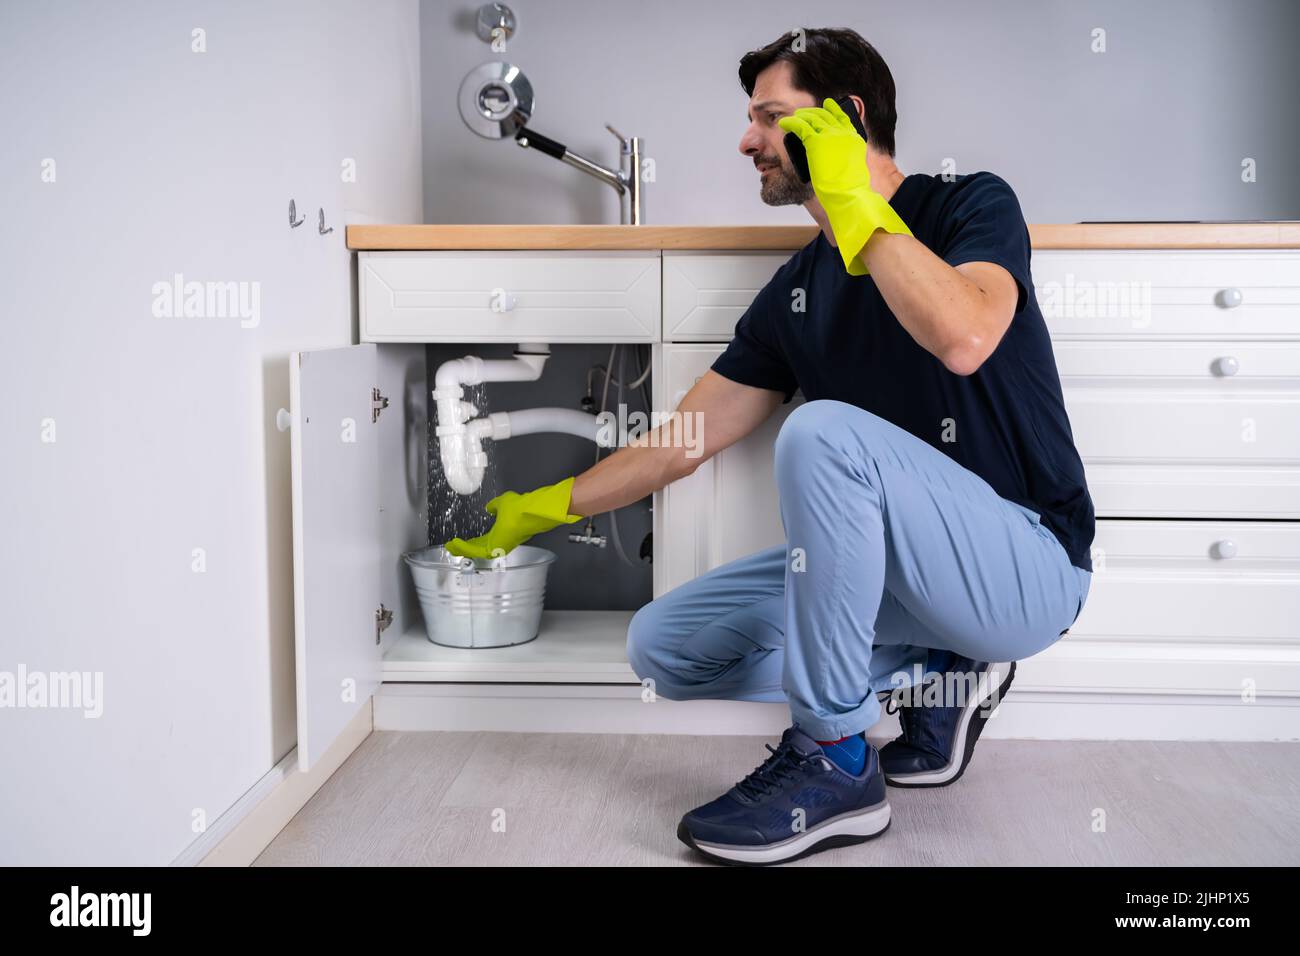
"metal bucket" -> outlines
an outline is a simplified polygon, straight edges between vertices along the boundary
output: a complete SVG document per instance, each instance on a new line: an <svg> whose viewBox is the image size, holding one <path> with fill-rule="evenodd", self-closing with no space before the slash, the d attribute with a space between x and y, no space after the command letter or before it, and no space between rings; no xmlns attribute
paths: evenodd
<svg viewBox="0 0 1300 956"><path fill-rule="evenodd" d="M548 572L557 554L542 548L520 545L499 559L474 559L452 555L440 545L402 554L410 568L424 618L428 640L438 645L465 648L499 647L525 643L538 637Z"/></svg>

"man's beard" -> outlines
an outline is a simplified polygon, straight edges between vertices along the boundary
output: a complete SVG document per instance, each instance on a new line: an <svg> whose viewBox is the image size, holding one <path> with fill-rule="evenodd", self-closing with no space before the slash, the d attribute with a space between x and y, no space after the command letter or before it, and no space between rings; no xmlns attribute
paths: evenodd
<svg viewBox="0 0 1300 956"><path fill-rule="evenodd" d="M805 183L797 177L793 169L782 164L774 167L765 177L760 174L760 197L765 204L776 206L804 203L816 197L815 193L810 183Z"/></svg>

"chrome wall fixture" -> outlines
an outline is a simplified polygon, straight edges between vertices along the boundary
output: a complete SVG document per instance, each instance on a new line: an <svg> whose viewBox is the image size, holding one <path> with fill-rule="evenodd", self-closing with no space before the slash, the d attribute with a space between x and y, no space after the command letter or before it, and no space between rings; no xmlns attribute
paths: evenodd
<svg viewBox="0 0 1300 956"><path fill-rule="evenodd" d="M608 169L570 150L566 146L527 127L534 110L533 87L518 66L504 62L487 62L469 72L463 80L458 95L459 108L463 121L475 134L491 139L514 138L521 147L536 149L606 183L617 192L620 198L620 220L622 224L640 225L645 223L642 182L643 142L642 138L625 136L606 123L606 128L620 142L620 166L618 170Z"/></svg>
<svg viewBox="0 0 1300 956"><path fill-rule="evenodd" d="M472 131L485 138L500 139L514 136L522 130L531 117L534 100L533 89L527 78L518 67L506 62L487 62L472 70L463 80L458 94L459 110L463 120Z"/></svg>
<svg viewBox="0 0 1300 956"><path fill-rule="evenodd" d="M480 7L477 13L476 26L477 35L486 42L490 43L494 52L505 52L507 43L516 31L517 23L514 13L508 6L500 3L489 3Z"/></svg>

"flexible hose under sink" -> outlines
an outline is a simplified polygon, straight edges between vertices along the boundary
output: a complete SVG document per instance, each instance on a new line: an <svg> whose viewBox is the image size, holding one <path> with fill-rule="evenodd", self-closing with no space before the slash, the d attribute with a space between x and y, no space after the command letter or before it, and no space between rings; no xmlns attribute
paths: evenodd
<svg viewBox="0 0 1300 956"><path fill-rule="evenodd" d="M609 511L611 526L611 539L620 558L625 564L631 567L636 567L635 563L630 560L625 552L622 544L618 526L617 509ZM617 391L617 406L621 408L623 393L623 360L625 353L620 351L618 356Z"/></svg>

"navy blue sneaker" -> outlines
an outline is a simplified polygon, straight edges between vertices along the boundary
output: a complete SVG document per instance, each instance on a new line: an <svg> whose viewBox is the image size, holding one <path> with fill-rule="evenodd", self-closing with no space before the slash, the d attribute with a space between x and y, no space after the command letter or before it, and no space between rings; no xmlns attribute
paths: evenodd
<svg viewBox="0 0 1300 956"><path fill-rule="evenodd" d="M1015 662L998 663L980 662L945 651L937 660L935 667L940 673L922 685L899 689L892 694L886 706L886 713L898 712L902 734L881 749L879 755L884 776L890 785L901 787L935 787L948 785L960 778L971 759L975 745L987 719L1004 697L1014 678Z"/></svg>
<svg viewBox="0 0 1300 956"><path fill-rule="evenodd" d="M720 797L684 815L676 832L680 840L711 859L731 864L765 865L786 862L826 849L862 843L884 832L890 824L890 811L878 751L868 742L864 771L855 777L836 766L814 739L796 727L787 728L777 748L765 744L771 755L757 768Z"/></svg>

